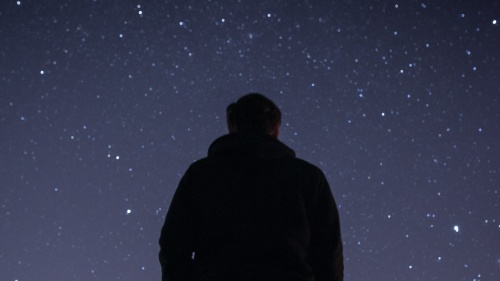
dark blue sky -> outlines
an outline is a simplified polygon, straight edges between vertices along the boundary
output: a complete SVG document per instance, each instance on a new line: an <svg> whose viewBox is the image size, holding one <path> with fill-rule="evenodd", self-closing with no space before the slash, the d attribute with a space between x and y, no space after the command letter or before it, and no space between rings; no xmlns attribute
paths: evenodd
<svg viewBox="0 0 500 281"><path fill-rule="evenodd" d="M157 259L159 231L177 183L189 164L205 155L209 144L225 132L225 106L247 92L257 91L271 97L284 112L280 139L296 151L298 156L319 166L326 173L339 207L345 251L346 280L500 280L500 4L492 1L77 1L6 1L0 7L0 242L0 280L160 280L160 267Z"/></svg>

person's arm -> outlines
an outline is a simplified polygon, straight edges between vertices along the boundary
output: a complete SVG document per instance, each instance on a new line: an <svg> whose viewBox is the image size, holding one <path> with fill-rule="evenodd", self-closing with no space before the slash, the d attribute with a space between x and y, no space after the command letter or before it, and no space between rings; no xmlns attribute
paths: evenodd
<svg viewBox="0 0 500 281"><path fill-rule="evenodd" d="M311 243L309 259L314 272L316 281L342 281L344 268L343 259L343 249L341 235L339 216L336 204L328 183L322 172L319 190L316 197L311 228Z"/></svg>
<svg viewBox="0 0 500 281"><path fill-rule="evenodd" d="M189 169L181 180L170 205L161 233L159 241L160 247L159 258L162 270L162 281L176 281L191 280L193 261L192 256L196 246L196 224L195 207L193 203L193 195L188 178Z"/></svg>

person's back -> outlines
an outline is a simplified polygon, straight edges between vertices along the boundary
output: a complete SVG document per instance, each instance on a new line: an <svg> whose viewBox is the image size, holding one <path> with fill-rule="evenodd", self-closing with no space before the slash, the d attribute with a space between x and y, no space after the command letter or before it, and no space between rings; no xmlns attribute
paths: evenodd
<svg viewBox="0 0 500 281"><path fill-rule="evenodd" d="M337 209L327 182L322 172L316 167L295 157L294 152L270 134L237 130L216 140L210 147L208 156L192 164L179 184L167 216L160 240L161 249L160 254L164 280L298 280L342 280L343 272L342 247Z"/></svg>

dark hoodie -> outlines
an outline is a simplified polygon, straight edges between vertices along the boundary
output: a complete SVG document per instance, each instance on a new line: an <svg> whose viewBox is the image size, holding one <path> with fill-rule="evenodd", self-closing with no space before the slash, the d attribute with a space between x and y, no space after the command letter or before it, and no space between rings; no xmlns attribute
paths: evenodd
<svg viewBox="0 0 500 281"><path fill-rule="evenodd" d="M270 280L281 281L334 281L343 280L343 259L339 220L336 205L325 176L317 167L295 157L295 152L279 141L267 135L252 135L235 133L219 137L209 148L208 156L192 164L181 180L171 203L160 237L160 260L162 267L163 281L199 280L210 281Z"/></svg>

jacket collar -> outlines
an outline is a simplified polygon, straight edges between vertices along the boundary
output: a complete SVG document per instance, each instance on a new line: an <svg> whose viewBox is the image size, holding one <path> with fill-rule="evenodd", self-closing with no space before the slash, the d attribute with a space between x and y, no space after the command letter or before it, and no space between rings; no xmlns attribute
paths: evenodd
<svg viewBox="0 0 500 281"><path fill-rule="evenodd" d="M210 146L208 152L209 157L215 155L229 153L246 154L261 158L272 158L295 157L295 152L280 141L268 135L264 134L231 133L220 137L213 142Z"/></svg>

